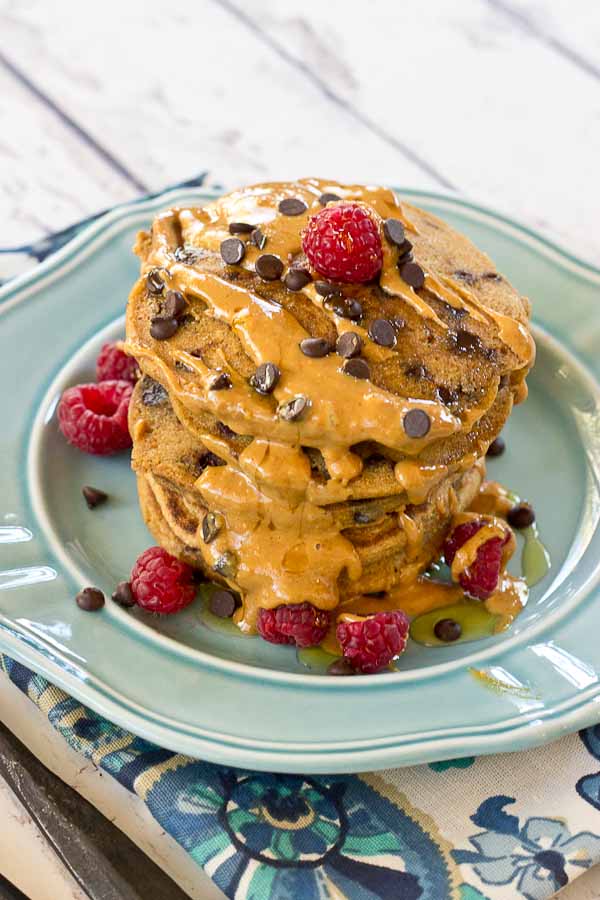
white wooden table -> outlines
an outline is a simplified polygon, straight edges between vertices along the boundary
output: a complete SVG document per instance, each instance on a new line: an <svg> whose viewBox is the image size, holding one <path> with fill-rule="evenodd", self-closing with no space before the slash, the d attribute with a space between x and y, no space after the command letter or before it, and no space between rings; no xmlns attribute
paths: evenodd
<svg viewBox="0 0 600 900"><path fill-rule="evenodd" d="M97 210L207 170L213 182L233 186L255 180L312 175L457 192L483 202L535 228L587 260L600 265L600 2L594 0L430 0L426 3L344 0L258 0L252 4L241 0L105 0L99 7L70 0L0 0L0 247L27 243ZM22 824L22 813L0 784L0 818L14 824L1 832L0 869L22 884L34 900L44 900L60 871L33 830ZM104 799L104 808L177 875L192 897L216 896L174 848L153 844L150 824L119 789L106 799L106 778L101 792L85 781L84 792ZM600 877L594 870L564 893L572 900L600 898ZM12 718L26 732L32 711L5 696L0 718ZM73 780L73 761L55 740L48 763L68 780ZM15 847L22 859L50 860L47 877L31 882L31 868L15 866ZM52 886L51 896L78 897L66 879L60 896ZM40 755L51 739L38 739Z"/></svg>

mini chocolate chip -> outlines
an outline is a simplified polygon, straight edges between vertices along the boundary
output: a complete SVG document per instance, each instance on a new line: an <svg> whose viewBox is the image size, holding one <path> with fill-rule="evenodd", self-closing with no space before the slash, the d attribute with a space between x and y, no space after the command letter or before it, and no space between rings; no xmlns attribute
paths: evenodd
<svg viewBox="0 0 600 900"><path fill-rule="evenodd" d="M280 258L272 254L263 254L256 259L255 266L256 273L264 280L269 281L274 281L280 279L284 269L284 266Z"/></svg>
<svg viewBox="0 0 600 900"><path fill-rule="evenodd" d="M445 405L450 405L458 401L459 395L457 391L441 385L436 388L436 393L437 399Z"/></svg>
<svg viewBox="0 0 600 900"><path fill-rule="evenodd" d="M501 456L504 452L506 447L504 439L500 436L497 436L492 442L487 449L486 456L491 457L497 457Z"/></svg>
<svg viewBox="0 0 600 900"><path fill-rule="evenodd" d="M330 301L331 308L336 315L353 320L361 318L363 311L362 304L357 299L348 297L337 297L333 296Z"/></svg>
<svg viewBox="0 0 600 900"><path fill-rule="evenodd" d="M154 318L153 317L150 328L150 335L156 340L165 340L170 338L175 334L178 329L179 325L178 321L174 318L163 318L162 316L158 316Z"/></svg>
<svg viewBox="0 0 600 900"><path fill-rule="evenodd" d="M221 420L216 423L217 430L220 435L228 439L236 438L237 433L224 423Z"/></svg>
<svg viewBox="0 0 600 900"><path fill-rule="evenodd" d="M408 284L416 290L423 288L425 281L425 275L422 268L417 263L409 261L402 265L400 272L402 279Z"/></svg>
<svg viewBox="0 0 600 900"><path fill-rule="evenodd" d="M342 371L346 374L359 379L368 379L370 376L370 370L367 361L361 358L353 358L345 361L342 367Z"/></svg>
<svg viewBox="0 0 600 900"><path fill-rule="evenodd" d="M386 347L393 347L396 343L396 332L391 322L385 319L375 319L370 324L368 332L370 337L377 344Z"/></svg>
<svg viewBox="0 0 600 900"><path fill-rule="evenodd" d="M202 536L204 543L209 544L217 537L222 527L221 517L209 511L203 518L201 526Z"/></svg>
<svg viewBox="0 0 600 900"><path fill-rule="evenodd" d="M225 551L217 560L214 565L214 571L226 578L234 579L237 573L238 565L237 556L232 551Z"/></svg>
<svg viewBox="0 0 600 900"><path fill-rule="evenodd" d="M412 259L412 255L413 245L407 238L399 245L398 250L399 254L398 261L398 266L399 268L405 263Z"/></svg>
<svg viewBox="0 0 600 900"><path fill-rule="evenodd" d="M250 238L252 242L259 250L263 250L267 242L267 238L260 228L255 228L252 232Z"/></svg>
<svg viewBox="0 0 600 900"><path fill-rule="evenodd" d="M347 658L343 657L339 657L330 664L327 670L328 674L332 676L352 676L357 674L355 669Z"/></svg>
<svg viewBox="0 0 600 900"><path fill-rule="evenodd" d="M250 379L251 386L260 394L267 395L272 392L280 379L281 373L278 367L273 362L267 362L259 365L254 374Z"/></svg>
<svg viewBox="0 0 600 900"><path fill-rule="evenodd" d="M384 235L389 242L399 247L405 242L405 232L403 223L400 220L392 218L388 218L384 223L383 227Z"/></svg>
<svg viewBox="0 0 600 900"><path fill-rule="evenodd" d="M239 264L244 257L245 253L245 246L242 240L235 237L224 239L220 246L220 250L221 256L224 262L229 265L234 265Z"/></svg>
<svg viewBox="0 0 600 900"><path fill-rule="evenodd" d="M523 502L512 507L507 514L507 520L510 526L517 529L523 529L532 525L535 521L535 513L530 504Z"/></svg>
<svg viewBox="0 0 600 900"><path fill-rule="evenodd" d="M429 432L431 425L430 417L424 410L418 409L413 409L405 414L403 421L403 427L408 436L412 438L422 438Z"/></svg>
<svg viewBox="0 0 600 900"><path fill-rule="evenodd" d="M336 343L336 352L342 357L348 359L358 356L363 348L363 341L360 335L354 332L348 331L339 336Z"/></svg>
<svg viewBox="0 0 600 900"><path fill-rule="evenodd" d="M485 352L485 349L479 337L464 329L460 329L456 332L449 333L449 341L453 349L460 353L466 353Z"/></svg>
<svg viewBox="0 0 600 900"><path fill-rule="evenodd" d="M147 406L156 406L164 404L168 399L168 394L162 385L146 376L145 375L142 385L142 403Z"/></svg>
<svg viewBox="0 0 600 900"><path fill-rule="evenodd" d="M341 289L338 287L326 281L322 280L315 281L315 289L319 295L324 296L341 295Z"/></svg>
<svg viewBox="0 0 600 900"><path fill-rule="evenodd" d="M336 202L341 200L341 197L334 193L330 192L325 192L320 195L319 200L320 205L325 206L331 202Z"/></svg>
<svg viewBox="0 0 600 900"><path fill-rule="evenodd" d="M391 321L396 330L399 331L403 330L406 326L406 322L402 317L397 316L393 318L392 317Z"/></svg>
<svg viewBox="0 0 600 900"><path fill-rule="evenodd" d="M374 520L372 516L367 512L363 510L358 510L353 513L353 519L355 523L361 525L370 524Z"/></svg>
<svg viewBox="0 0 600 900"><path fill-rule="evenodd" d="M471 286L475 284L478 278L475 274L469 271L460 269L453 273L455 277L462 281Z"/></svg>
<svg viewBox="0 0 600 900"><path fill-rule="evenodd" d="M91 510L104 503L108 498L108 494L101 490L88 485L87 485L82 488L82 493L88 507Z"/></svg>
<svg viewBox="0 0 600 900"><path fill-rule="evenodd" d="M500 282L504 279L501 275L495 272L491 271L491 272L484 273L481 277L487 280L491 280Z"/></svg>
<svg viewBox="0 0 600 900"><path fill-rule="evenodd" d="M189 245L177 247L174 254L176 260L185 265L193 265L197 262L201 255L201 251L199 249Z"/></svg>
<svg viewBox="0 0 600 900"><path fill-rule="evenodd" d="M312 278L308 270L300 268L291 268L286 275L284 279L284 283L287 289L291 291L299 291L309 283L311 282Z"/></svg>
<svg viewBox="0 0 600 900"><path fill-rule="evenodd" d="M163 306L162 317L165 318L180 318L187 308L187 302L183 294L179 291L173 290L169 290L166 294Z"/></svg>
<svg viewBox="0 0 600 900"><path fill-rule="evenodd" d="M201 473L206 468L226 465L226 462L211 451L206 450L199 454L194 467L196 472Z"/></svg>
<svg viewBox="0 0 600 900"><path fill-rule="evenodd" d="M503 375L500 379L499 386L499 390L502 389L506 388L509 384L510 383L510 379L508 375Z"/></svg>
<svg viewBox="0 0 600 900"><path fill-rule="evenodd" d="M103 593L99 589L92 587L86 587L79 592L76 596L76 602L80 609L92 612L101 609L105 603L105 598Z"/></svg>
<svg viewBox="0 0 600 900"><path fill-rule="evenodd" d="M307 209L307 205L301 198L287 198L280 201L278 205L278 210L282 215L291 216L297 216L303 214Z"/></svg>
<svg viewBox="0 0 600 900"><path fill-rule="evenodd" d="M286 421L297 421L306 411L311 403L307 398L302 396L298 396L282 404L278 409L278 414L280 418Z"/></svg>
<svg viewBox="0 0 600 900"><path fill-rule="evenodd" d="M251 224L243 222L230 222L228 228L230 235L245 234L250 234L255 230L255 226Z"/></svg>
<svg viewBox="0 0 600 900"><path fill-rule="evenodd" d="M160 268L154 268L146 275L146 282L148 290L151 294L159 295L162 293L165 286L164 279L161 273L167 271Z"/></svg>
<svg viewBox="0 0 600 900"><path fill-rule="evenodd" d="M450 618L445 618L437 621L434 627L434 634L438 640L449 643L457 640L462 635L462 629L459 622Z"/></svg>
<svg viewBox="0 0 600 900"><path fill-rule="evenodd" d="M118 605L124 608L129 608L134 606L136 602L132 592L130 582L123 581L118 584L112 595L112 600Z"/></svg>
<svg viewBox="0 0 600 900"><path fill-rule="evenodd" d="M427 368L421 363L416 362L410 364L406 366L404 370L406 375L413 378L421 380L422 379L427 379L429 374Z"/></svg>
<svg viewBox="0 0 600 900"><path fill-rule="evenodd" d="M232 388L232 383L230 375L226 372L222 372L216 376L216 377L209 386L209 390L223 390Z"/></svg>
<svg viewBox="0 0 600 900"><path fill-rule="evenodd" d="M299 345L303 354L309 357L316 358L323 357L330 353L332 349L330 342L326 338L310 337L301 341Z"/></svg>
<svg viewBox="0 0 600 900"><path fill-rule="evenodd" d="M213 615L222 618L231 618L236 610L237 602L233 593L224 589L219 589L211 592L209 603L210 610Z"/></svg>

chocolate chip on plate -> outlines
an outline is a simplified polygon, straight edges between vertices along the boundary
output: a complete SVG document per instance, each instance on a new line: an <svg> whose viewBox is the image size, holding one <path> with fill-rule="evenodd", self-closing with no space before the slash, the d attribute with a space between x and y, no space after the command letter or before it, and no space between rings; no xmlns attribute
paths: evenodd
<svg viewBox="0 0 600 900"><path fill-rule="evenodd" d="M349 660L344 657L340 657L334 660L329 666L327 670L328 674L334 676L350 676L358 674Z"/></svg>
<svg viewBox="0 0 600 900"><path fill-rule="evenodd" d="M89 509L93 509L102 504L108 499L108 494L101 490L88 485L85 485L82 489L83 496Z"/></svg>
<svg viewBox="0 0 600 900"><path fill-rule="evenodd" d="M272 254L263 254L257 258L255 265L255 269L257 273L263 280L270 281L274 281L279 279L283 273L284 267L283 263L280 258Z"/></svg>
<svg viewBox="0 0 600 900"><path fill-rule="evenodd" d="M101 609L105 603L105 598L103 593L99 589L92 587L86 587L79 592L76 596L76 602L80 609L92 612Z"/></svg>
<svg viewBox="0 0 600 900"><path fill-rule="evenodd" d="M231 618L237 607L237 602L233 593L224 589L217 589L210 594L209 607L213 615L222 618Z"/></svg>
<svg viewBox="0 0 600 900"><path fill-rule="evenodd" d="M431 421L429 416L424 410L418 409L413 409L405 414L403 421L403 426L407 435L412 438L422 438L429 432L431 425Z"/></svg>
<svg viewBox="0 0 600 900"><path fill-rule="evenodd" d="M222 521L220 515L210 512L209 512L203 517L201 526L202 538L205 544L211 543L218 535L222 527Z"/></svg>
<svg viewBox="0 0 600 900"><path fill-rule="evenodd" d="M396 343L397 338L395 329L391 322L385 319L380 318L372 321L369 327L369 335L376 344L386 347L393 347Z"/></svg>
<svg viewBox="0 0 600 900"><path fill-rule="evenodd" d="M329 299L330 307L335 314L341 317L356 320L362 317L363 311L362 304L357 299L343 296L339 297L335 296Z"/></svg>
<svg viewBox="0 0 600 900"><path fill-rule="evenodd" d="M250 379L251 386L260 394L267 395L272 392L280 379L281 373L277 365L271 362L267 362L259 365L254 374Z"/></svg>
<svg viewBox="0 0 600 900"><path fill-rule="evenodd" d="M510 526L517 529L523 529L531 526L535 521L535 513L530 504L523 502L512 507L507 514L507 520Z"/></svg>
<svg viewBox="0 0 600 900"><path fill-rule="evenodd" d="M166 294L162 314L163 318L180 318L186 310L188 305L184 295L180 291L174 290L169 290Z"/></svg>
<svg viewBox="0 0 600 900"><path fill-rule="evenodd" d="M209 386L209 390L224 390L232 388L232 383L230 375L226 372L220 372L215 378Z"/></svg>
<svg viewBox="0 0 600 900"><path fill-rule="evenodd" d="M223 240L220 246L220 250L221 256L224 262L229 265L235 265L240 263L244 257L245 253L245 244L241 239L234 237Z"/></svg>
<svg viewBox="0 0 600 900"><path fill-rule="evenodd" d="M165 286L164 278L161 273L166 270L158 268L154 268L149 271L146 277L147 290L152 294L158 295L162 293Z"/></svg>
<svg viewBox="0 0 600 900"><path fill-rule="evenodd" d="M297 216L303 214L307 209L307 204L299 198L287 198L280 201L278 205L278 209L281 214L288 216Z"/></svg>
<svg viewBox="0 0 600 900"><path fill-rule="evenodd" d="M358 356L362 349L363 341L360 335L354 332L348 331L339 336L336 343L336 352L342 357L348 359Z"/></svg>
<svg viewBox="0 0 600 900"><path fill-rule="evenodd" d="M260 250L264 249L267 242L267 238L265 234L257 227L251 232L250 239L255 246Z"/></svg>
<svg viewBox="0 0 600 900"><path fill-rule="evenodd" d="M341 200L341 197L334 193L330 192L325 192L320 195L319 200L320 205L325 206L331 202L336 202Z"/></svg>
<svg viewBox="0 0 600 900"><path fill-rule="evenodd" d="M386 239L391 243L397 246L401 246L405 240L405 232L403 224L399 219L389 218L384 221L383 229Z"/></svg>
<svg viewBox="0 0 600 900"><path fill-rule="evenodd" d="M284 283L287 289L294 292L299 291L309 283L311 282L312 278L308 270L301 268L291 268L286 275L284 279Z"/></svg>
<svg viewBox="0 0 600 900"><path fill-rule="evenodd" d="M359 379L368 379L370 376L370 370L367 361L361 358L353 358L345 361L342 367L343 372L346 374Z"/></svg>
<svg viewBox="0 0 600 900"><path fill-rule="evenodd" d="M445 618L437 621L434 627L434 635L441 641L450 643L457 640L462 635L462 629L459 622L451 618Z"/></svg>
<svg viewBox="0 0 600 900"><path fill-rule="evenodd" d="M422 268L416 262L408 261L400 268L400 275L404 281L416 290L423 288L425 281L425 274Z"/></svg>
<svg viewBox="0 0 600 900"><path fill-rule="evenodd" d="M162 316L153 317L150 327L150 335L156 340L164 340L168 339L174 335L178 329L180 323L174 318L163 318Z"/></svg>
<svg viewBox="0 0 600 900"><path fill-rule="evenodd" d="M230 222L228 228L230 235L243 234L251 234L255 230L255 226L251 224L243 222Z"/></svg>
<svg viewBox="0 0 600 900"><path fill-rule="evenodd" d="M278 413L279 417L286 421L296 421L304 414L310 405L310 401L305 396L298 396L282 404L278 409Z"/></svg>
<svg viewBox="0 0 600 900"><path fill-rule="evenodd" d="M489 446L487 451L486 456L491 457L497 457L501 456L504 452L506 447L505 440L499 435Z"/></svg>
<svg viewBox="0 0 600 900"><path fill-rule="evenodd" d="M330 342L327 339L318 337L310 337L301 341L299 345L303 354L309 357L316 358L323 357L330 353L332 349Z"/></svg>
<svg viewBox="0 0 600 900"><path fill-rule="evenodd" d="M130 582L126 581L123 581L118 584L112 595L112 600L118 605L124 608L129 608L134 606L136 602L132 592Z"/></svg>

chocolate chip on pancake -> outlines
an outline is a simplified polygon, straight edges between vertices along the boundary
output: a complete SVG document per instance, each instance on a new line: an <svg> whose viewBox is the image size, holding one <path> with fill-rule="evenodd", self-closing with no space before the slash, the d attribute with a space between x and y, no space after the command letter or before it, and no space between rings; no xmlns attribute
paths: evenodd
<svg viewBox="0 0 600 900"><path fill-rule="evenodd" d="M230 551L225 551L217 560L213 567L215 572L226 578L234 579L237 573L238 567L238 560L236 554Z"/></svg>
<svg viewBox="0 0 600 900"><path fill-rule="evenodd" d="M199 454L195 464L195 470L200 474L205 468L222 466L226 465L226 462L211 451L205 450Z"/></svg>
<svg viewBox="0 0 600 900"><path fill-rule="evenodd" d="M205 544L211 543L217 536L221 530L223 525L223 520L221 516L212 512L208 512L203 519L201 525L202 538Z"/></svg>
<svg viewBox="0 0 600 900"><path fill-rule="evenodd" d="M280 418L286 421L296 421L306 412L310 405L308 398L302 396L298 396L281 405L278 409L278 414Z"/></svg>
<svg viewBox="0 0 600 900"><path fill-rule="evenodd" d="M412 253L413 249L413 245L409 239L405 239L401 245L399 245L398 250L399 255L398 258L398 267L401 268L407 261L412 261L413 255Z"/></svg>
<svg viewBox="0 0 600 900"><path fill-rule="evenodd" d="M407 435L412 438L421 438L427 435L431 426L431 421L429 416L424 410L418 409L413 409L405 414L403 421L403 426Z"/></svg>
<svg viewBox="0 0 600 900"><path fill-rule="evenodd" d="M317 280L315 283L315 289L320 296L328 297L335 295L341 295L341 288L327 281L321 280Z"/></svg>
<svg viewBox="0 0 600 900"><path fill-rule="evenodd" d="M491 457L498 457L502 455L505 451L505 442L502 436L497 436L492 442L489 446L487 451L486 456Z"/></svg>
<svg viewBox="0 0 600 900"><path fill-rule="evenodd" d="M405 262L400 269L400 275L404 281L416 290L423 288L425 281L425 275L422 268L416 263L412 261Z"/></svg>
<svg viewBox="0 0 600 900"><path fill-rule="evenodd" d="M221 256L224 262L229 265L235 265L240 263L244 257L246 251L244 243L241 239L234 237L223 240L220 246L220 250Z"/></svg>
<svg viewBox="0 0 600 900"><path fill-rule="evenodd" d="M302 215L307 209L307 204L299 198L287 198L280 201L278 205L278 210L282 215L291 216L295 216Z"/></svg>
<svg viewBox="0 0 600 900"><path fill-rule="evenodd" d="M250 239L255 246L260 250L263 250L267 242L267 238L260 228L256 227L251 233Z"/></svg>
<svg viewBox="0 0 600 900"><path fill-rule="evenodd" d="M383 229L386 239L391 243L399 247L405 242L405 232L403 224L399 219L389 218L384 221Z"/></svg>
<svg viewBox="0 0 600 900"><path fill-rule="evenodd" d="M167 274L165 269L157 268L153 268L148 273L146 277L146 284L149 292L155 295L159 295L164 291L165 283L163 273Z"/></svg>
<svg viewBox="0 0 600 900"><path fill-rule="evenodd" d="M215 391L230 389L232 386L232 381L229 373L225 372L220 372L211 383L209 387L210 391L217 390Z"/></svg>
<svg viewBox="0 0 600 900"><path fill-rule="evenodd" d="M361 318L363 314L363 307L359 300L351 297L340 296L340 297L333 296L327 299L328 305L335 314L343 318L347 318L353 320L357 320Z"/></svg>
<svg viewBox="0 0 600 900"><path fill-rule="evenodd" d="M284 283L287 289L294 292L300 291L304 287L311 282L312 278L310 273L307 269L301 268L291 268L286 275L284 279Z"/></svg>
<svg viewBox="0 0 600 900"><path fill-rule="evenodd" d="M176 333L179 327L179 322L173 317L169 318L165 318L161 316L157 316L152 319L150 327L150 333L153 338L160 341L169 339Z"/></svg>
<svg viewBox="0 0 600 900"><path fill-rule="evenodd" d="M190 266L195 264L201 257L201 252L199 249L189 245L181 246L176 248L174 255L177 262Z"/></svg>
<svg viewBox="0 0 600 900"><path fill-rule="evenodd" d="M272 392L280 379L281 373L277 365L271 362L267 362L259 365L250 379L251 386L260 394L267 395Z"/></svg>
<svg viewBox="0 0 600 900"><path fill-rule="evenodd" d="M162 314L163 318L173 318L178 319L185 313L188 308L187 302L184 296L180 291L174 290L170 290L166 292L165 301L163 305Z"/></svg>
<svg viewBox="0 0 600 900"><path fill-rule="evenodd" d="M389 320L379 318L373 320L370 324L368 333L372 340L378 345L391 348L396 344L397 337L395 328Z"/></svg>
<svg viewBox="0 0 600 900"><path fill-rule="evenodd" d="M342 367L343 372L346 374L359 379L368 379L370 376L370 369L367 361L361 358L352 358L345 361Z"/></svg>
<svg viewBox="0 0 600 900"><path fill-rule="evenodd" d="M167 393L161 384L145 375L142 384L142 403L147 406L158 406L166 403L168 399Z"/></svg>
<svg viewBox="0 0 600 900"><path fill-rule="evenodd" d="M454 277L458 279L471 286L473 286L478 281L478 276L471 272L463 269L459 269L453 273Z"/></svg>
<svg viewBox="0 0 600 900"><path fill-rule="evenodd" d="M301 341L299 346L304 355L314 358L325 357L332 349L331 343L327 339L318 337L310 337Z"/></svg>
<svg viewBox="0 0 600 900"><path fill-rule="evenodd" d="M363 348L363 341L360 335L354 332L348 331L339 336L336 343L336 352L342 357L348 359L358 356Z"/></svg>
<svg viewBox="0 0 600 900"><path fill-rule="evenodd" d="M319 198L319 202L321 206L325 206L331 202L336 202L341 200L340 196L332 192L323 192Z"/></svg>
<svg viewBox="0 0 600 900"><path fill-rule="evenodd" d="M256 259L255 268L257 274L265 281L276 281L282 277L284 266L280 258L272 254L263 254Z"/></svg>
<svg viewBox="0 0 600 900"><path fill-rule="evenodd" d="M228 226L229 233L232 235L243 234L251 234L254 230L256 226L248 223L242 222L231 222Z"/></svg>
<svg viewBox="0 0 600 900"><path fill-rule="evenodd" d="M490 354L491 349L484 346L480 338L476 335L464 329L460 329L455 332L451 332L448 336L449 343L452 348L459 353L464 354L472 354L477 353L485 356Z"/></svg>
<svg viewBox="0 0 600 900"><path fill-rule="evenodd" d="M459 392L442 385L441 385L436 388L436 398L445 405L448 406L459 401Z"/></svg>

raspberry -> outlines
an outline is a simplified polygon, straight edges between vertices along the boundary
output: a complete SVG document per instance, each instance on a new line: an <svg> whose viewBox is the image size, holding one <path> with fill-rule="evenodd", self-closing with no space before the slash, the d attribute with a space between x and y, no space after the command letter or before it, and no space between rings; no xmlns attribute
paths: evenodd
<svg viewBox="0 0 600 900"><path fill-rule="evenodd" d="M259 610L258 630L263 639L272 643L281 644L294 644L299 647L308 647L318 645L324 638L329 628L330 622L330 616L328 612L316 608L308 602L298 604L281 605L273 609L263 609Z"/></svg>
<svg viewBox="0 0 600 900"><path fill-rule="evenodd" d="M466 593L483 600L489 597L497 588L502 566L503 549L510 539L512 533L508 530L504 537L493 537L479 547L474 563L458 575L460 585ZM486 524L481 519L459 525L451 533L444 544L443 553L446 562L450 567L458 550Z"/></svg>
<svg viewBox="0 0 600 900"><path fill-rule="evenodd" d="M121 380L128 381L135 385L137 378L137 364L135 359L128 356L114 343L107 343L103 345L96 362L96 380L99 382L107 380Z"/></svg>
<svg viewBox="0 0 600 900"><path fill-rule="evenodd" d="M343 621L338 624L336 634L342 648L343 655L357 671L367 674L373 674L384 668L405 649L409 628L408 617L400 610L378 612L370 616L352 621Z"/></svg>
<svg viewBox="0 0 600 900"><path fill-rule="evenodd" d="M63 394L58 406L58 418L60 428L67 441L82 451L96 455L107 455L130 447L132 443L128 428L128 409L133 388L130 382L121 380L112 380L99 383L82 384L67 389Z"/></svg>
<svg viewBox="0 0 600 900"><path fill-rule="evenodd" d="M145 550L137 560L131 574L131 590L137 605L147 611L165 614L173 614L188 606L194 600L196 593L192 567L178 560L160 547L156 546Z"/></svg>
<svg viewBox="0 0 600 900"><path fill-rule="evenodd" d="M302 247L310 263L319 274L333 281L348 283L363 283L375 278L381 269L383 260L382 244L378 225L376 221L363 206L357 203L341 203L334 206L327 207L311 217L302 234Z"/></svg>

